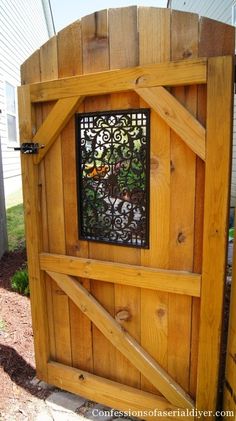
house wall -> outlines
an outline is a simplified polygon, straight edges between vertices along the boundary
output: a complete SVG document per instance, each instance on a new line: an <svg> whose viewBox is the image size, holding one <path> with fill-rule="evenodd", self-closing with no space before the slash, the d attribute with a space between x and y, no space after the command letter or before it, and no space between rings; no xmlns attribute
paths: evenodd
<svg viewBox="0 0 236 421"><path fill-rule="evenodd" d="M230 24L232 23L232 6L234 2L231 0L197 0L199 1L193 0L172 0L170 6L175 9L187 12L193 12L198 14L204 16Z"/></svg>
<svg viewBox="0 0 236 421"><path fill-rule="evenodd" d="M7 240L6 221L5 207L4 192L3 176L2 167L2 163L1 144L1 137L0 139L0 260L7 247Z"/></svg>
<svg viewBox="0 0 236 421"><path fill-rule="evenodd" d="M173 9L179 10L187 12L193 12L203 16L223 22L232 25L232 7L236 2L232 0L197 0L171 0L169 6ZM233 149L232 172L231 195L231 206L236 206L236 94L234 99L234 113L233 136Z"/></svg>
<svg viewBox="0 0 236 421"><path fill-rule="evenodd" d="M5 210L5 197L7 198L9 194L21 188L21 177L20 154L14 151L14 145L9 143L8 139L6 113L6 106L5 83L7 82L16 87L20 84L20 65L38 48L49 39L54 32L53 22L48 11L48 0L1 0L0 3L0 259L7 247L6 217Z"/></svg>
<svg viewBox="0 0 236 421"><path fill-rule="evenodd" d="M8 140L6 118L5 82L9 82L16 87L20 84L20 65L40 46L48 40L50 34L45 18L43 4L41 0L1 0L0 5L0 99L1 118L0 127L0 131L2 142L2 149L3 171L5 190L5 194L7 195L18 186L21 187L21 173L19 152L15 152L13 148L16 145L9 144Z"/></svg>

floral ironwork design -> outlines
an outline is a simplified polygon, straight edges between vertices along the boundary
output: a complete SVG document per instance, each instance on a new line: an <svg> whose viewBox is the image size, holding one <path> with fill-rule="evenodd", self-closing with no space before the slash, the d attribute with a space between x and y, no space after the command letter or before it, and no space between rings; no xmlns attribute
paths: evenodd
<svg viewBox="0 0 236 421"><path fill-rule="evenodd" d="M147 248L148 244L149 166L149 109L139 109L138 110L116 111L93 113L77 114L77 153L78 171L79 233L81 239Z"/></svg>

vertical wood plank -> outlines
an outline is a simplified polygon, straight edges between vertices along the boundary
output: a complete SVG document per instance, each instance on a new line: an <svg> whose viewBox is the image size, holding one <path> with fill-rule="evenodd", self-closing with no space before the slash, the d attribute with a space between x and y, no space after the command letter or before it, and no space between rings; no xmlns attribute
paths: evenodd
<svg viewBox="0 0 236 421"><path fill-rule="evenodd" d="M90 73L109 69L108 21L107 9L87 16L82 19L83 60L83 73ZM109 378L114 379L113 375L115 364L114 358L115 350L111 344L100 332L94 325L92 325L93 347L93 357L94 373ZM91 292L110 314L114 315L114 288L112 284L108 284L94 280L91 281ZM99 97L90 97L85 100L85 112L104 110L110 109L110 95L104 95ZM96 244L91 242L89 245L89 257L104 260L113 260L113 248L103 244Z"/></svg>
<svg viewBox="0 0 236 421"><path fill-rule="evenodd" d="M39 260L39 254L42 249L42 238L40 230L42 220L38 204L39 192L39 179L38 168L34 166L32 158L28 156L21 155L22 177L26 235L27 255L29 276L30 288L32 321L34 336L34 343L36 367L37 377L47 381L47 364L50 354L50 348L46 301L46 291L44 274L40 271ZM31 138L36 127L37 121L37 116L32 109L30 101L30 95L28 87L21 87L18 92L20 137L21 142ZM36 51L21 67L21 74L22 84L36 82L40 81L40 66L39 51Z"/></svg>
<svg viewBox="0 0 236 421"><path fill-rule="evenodd" d="M170 247L169 268L174 268L178 270L193 270L194 229L195 189L195 180L196 156L192 152L175 133L171 132L171 163L172 167L171 178ZM192 298L185 296L176 297L175 294L169 294L169 301L168 340L168 371L179 384L187 391L189 391L190 367L191 331L192 305ZM193 14L172 11L171 22L171 60L191 58L198 56L198 16ZM195 115L197 110L197 89L193 86L185 88L183 87L173 89L173 93L178 99L183 104Z"/></svg>
<svg viewBox="0 0 236 421"><path fill-rule="evenodd" d="M199 341L199 350L197 386L197 405L199 409L206 408L210 410L215 410L217 403L217 393L219 365L224 285L226 256L229 193L225 187L229 184L231 167L232 115L233 81L233 62L232 57L209 58L208 65L207 108L207 156L206 165L204 229L202 285L201 310L201 321Z"/></svg>
<svg viewBox="0 0 236 421"><path fill-rule="evenodd" d="M68 255L84 257L87 257L88 247L87 242L78 242L78 234L77 195L76 184L75 133L74 115L61 134L62 159L63 175L64 212L65 224L66 251ZM65 77L82 74L82 51L81 28L81 23L78 21L59 32L57 36L58 52L58 77ZM69 44L71 48L67 48Z"/></svg>
<svg viewBox="0 0 236 421"><path fill-rule="evenodd" d="M201 17L199 23L199 57L205 57L225 55L234 55L235 33L235 29L230 26L207 18ZM197 158L196 179L196 206L195 235L194 269L194 271L199 272L202 266L202 253L203 235L204 200L205 172L205 165ZM200 86L198 89L198 118L201 123L205 125L207 112L206 108L207 100L207 90L205 86ZM192 369L190 381L190 387L191 393L196 395L197 359L193 354L191 355L195 358L191 365ZM197 329L198 333L196 334L193 323L192 336L193 340L198 341L199 332L199 328ZM198 307L198 312L200 312L200 299L193 299L194 307ZM199 250L201 254L199 256Z"/></svg>
<svg viewBox="0 0 236 421"><path fill-rule="evenodd" d="M82 19L82 29L83 51L83 74L89 73L108 70L109 68L108 40L108 21L107 10L102 10L102 11L94 13L83 18Z"/></svg>
<svg viewBox="0 0 236 421"><path fill-rule="evenodd" d="M63 197L62 170L61 140L59 137L48 152L45 159L46 195L47 204L49 251L65 254L65 234ZM49 319L53 321L53 325L50 330L51 346L51 352L57 361L64 363L71 364L71 351L70 330L69 307L68 297L57 287L55 283L47 278L48 300L47 299L48 307ZM48 80L58 78L57 38L55 36L40 48L41 80ZM51 104L43 106L43 117L45 118L51 109Z"/></svg>
<svg viewBox="0 0 236 421"><path fill-rule="evenodd" d="M117 9L110 9L108 14L109 30L109 45L110 69L134 66L138 65L138 42L137 19L137 7L129 7ZM117 284L114 286L115 302L115 314L122 310L128 310L131 316L130 320L121 322L122 326L136 339L140 342L140 288L126 287ZM116 362L114 375L116 380L125 384L139 388L140 386L140 373L121 353L117 351L115 356ZM111 95L111 109L118 109L139 108L139 97L134 93L124 93ZM133 248L128 248L117 246L113 246L113 251L116 262L140 265L140 250Z"/></svg>
<svg viewBox="0 0 236 421"><path fill-rule="evenodd" d="M130 7L115 9L109 9L109 33L110 55L110 67L111 69L115 68L116 62L119 61L119 68L129 67L134 66L134 64L138 63L138 42L137 19L137 6L130 6Z"/></svg>
<svg viewBox="0 0 236 421"><path fill-rule="evenodd" d="M66 253L69 255L81 257L88 257L88 242L78 240L78 223L76 165L76 151L75 128L74 115L61 134L62 161L63 179L64 212L65 224L65 231ZM71 339L72 366L92 372L93 368L92 351L92 346L91 323L88 318L81 313L71 300L69 300L69 308ZM57 37L58 51L58 77L66 77L81 74L83 69L82 66L82 45L81 22L76 20L76 22L59 32ZM90 289L90 284L89 280L83 279L81 281L84 287ZM83 105L79 108L83 110Z"/></svg>
<svg viewBox="0 0 236 421"><path fill-rule="evenodd" d="M47 210L46 180L45 177L45 163L43 159L38 168L38 176L39 194L38 198L39 202L40 218L40 224L41 228L40 233L42 245L41 246L43 251L49 251L48 225ZM41 73L40 52L38 49L21 67L21 73L22 83L32 83L41 81ZM55 345L54 324L52 306L52 294L51 281L48 275L44 274L45 290L47 309L47 316L49 343L50 355L55 355ZM42 123L43 119L42 106L39 104L34 108L35 112L35 118L33 131L35 134Z"/></svg>
<svg viewBox="0 0 236 421"><path fill-rule="evenodd" d="M151 155L150 194L150 249L141 251L141 259L142 265L147 266L164 268L168 268L169 256L169 228L170 206L170 129L158 115L153 112L151 114L151 146L150 151ZM167 368L168 303L168 294L155 291L150 291L141 289L141 344L155 360L159 362L163 368ZM139 8L139 18L138 22L139 34L139 65L157 63L170 60L170 10L159 9L155 8ZM159 392L142 375L142 389L154 393ZM141 106L146 106L143 102Z"/></svg>
<svg viewBox="0 0 236 421"><path fill-rule="evenodd" d="M198 53L199 57L205 57L223 55L234 55L234 28L230 26L207 18L201 17L199 21L199 49ZM197 157L196 166L196 184L195 207L195 221L194 244L194 272L200 273L202 269L203 230L204 212L204 196L205 174L205 165L200 158ZM196 316L200 313L200 299L193 297L192 324L191 357L190 390L192 396L196 396L198 352L199 332L200 315ZM198 87L198 108L197 113L198 119L204 127L206 124L206 100L207 90L205 85Z"/></svg>

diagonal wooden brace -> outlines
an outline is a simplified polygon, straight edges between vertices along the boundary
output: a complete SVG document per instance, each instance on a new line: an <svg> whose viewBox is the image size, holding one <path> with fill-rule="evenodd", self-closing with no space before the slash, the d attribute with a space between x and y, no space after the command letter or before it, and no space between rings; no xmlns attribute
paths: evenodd
<svg viewBox="0 0 236 421"><path fill-rule="evenodd" d="M82 102L85 97L79 96L76 97L64 98L57 101L57 102L33 138L33 142L38 142L43 143L45 147L39 151L39 152L34 158L34 163L38 164L43 158L46 154L49 149L57 138L72 116Z"/></svg>
<svg viewBox="0 0 236 421"><path fill-rule="evenodd" d="M47 272L48 274L69 297L76 305L95 325L114 346L164 395L169 402L178 407L191 409L195 407L192 400L187 394L169 375L138 343L133 337L123 329L92 295L74 278L70 276L53 272Z"/></svg>
<svg viewBox="0 0 236 421"><path fill-rule="evenodd" d="M198 155L201 159L205 160L205 143L206 133L205 129L185 107L172 95L163 87L153 87L149 88L138 88L134 90L152 107L152 109L161 116L166 123L170 126L172 130L176 132L191 150Z"/></svg>

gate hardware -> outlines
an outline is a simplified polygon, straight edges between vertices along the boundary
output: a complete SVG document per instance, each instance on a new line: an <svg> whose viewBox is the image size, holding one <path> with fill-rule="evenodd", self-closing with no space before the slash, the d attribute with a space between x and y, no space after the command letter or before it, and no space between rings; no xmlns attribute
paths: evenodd
<svg viewBox="0 0 236 421"><path fill-rule="evenodd" d="M28 142L26 143L21 143L23 144L19 147L15 147L14 150L17 151L21 151L22 154L38 154L39 149L41 149L45 147L46 146L38 143Z"/></svg>

